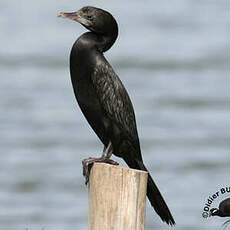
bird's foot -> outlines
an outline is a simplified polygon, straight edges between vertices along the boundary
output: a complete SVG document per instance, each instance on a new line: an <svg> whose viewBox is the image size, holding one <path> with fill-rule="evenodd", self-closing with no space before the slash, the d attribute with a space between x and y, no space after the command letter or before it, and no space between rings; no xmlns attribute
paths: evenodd
<svg viewBox="0 0 230 230"><path fill-rule="evenodd" d="M108 158L103 157L97 158L90 158L92 157L85 159L82 161L83 169L83 175L85 178L85 184L87 185L89 181L89 179L90 171L92 167L94 162L103 163L105 163L115 165L119 165L118 163Z"/></svg>

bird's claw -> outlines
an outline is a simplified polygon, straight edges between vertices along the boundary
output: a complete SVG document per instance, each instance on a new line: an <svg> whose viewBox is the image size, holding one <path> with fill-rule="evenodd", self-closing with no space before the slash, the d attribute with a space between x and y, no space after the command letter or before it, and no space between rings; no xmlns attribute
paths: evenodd
<svg viewBox="0 0 230 230"><path fill-rule="evenodd" d="M85 178L85 184L87 185L89 181L89 177L91 168L92 168L94 162L103 163L105 163L115 165L119 165L119 163L108 158L102 158L104 157L98 158L90 158L92 157L85 159L82 161L83 169L83 175Z"/></svg>

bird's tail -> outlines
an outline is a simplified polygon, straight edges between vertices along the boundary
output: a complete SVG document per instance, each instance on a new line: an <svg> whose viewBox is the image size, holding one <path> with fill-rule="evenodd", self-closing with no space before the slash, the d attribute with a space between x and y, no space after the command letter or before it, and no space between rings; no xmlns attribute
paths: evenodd
<svg viewBox="0 0 230 230"><path fill-rule="evenodd" d="M152 206L155 210L158 215L159 215L163 222L165 222L170 225L172 226L175 225L175 222L172 215L171 215L170 211L154 181L153 180L150 174L148 173L147 193L147 196ZM130 168L131 168L137 169L149 172L148 171L142 161L139 161L132 158L133 159L128 158L124 158L125 162L127 163Z"/></svg>

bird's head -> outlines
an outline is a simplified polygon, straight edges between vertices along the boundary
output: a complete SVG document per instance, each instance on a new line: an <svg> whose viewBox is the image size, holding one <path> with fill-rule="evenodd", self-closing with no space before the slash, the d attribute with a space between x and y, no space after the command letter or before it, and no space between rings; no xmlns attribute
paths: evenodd
<svg viewBox="0 0 230 230"><path fill-rule="evenodd" d="M213 209L210 209L210 216L218 216L219 214L219 209L215 208L211 208Z"/></svg>
<svg viewBox="0 0 230 230"><path fill-rule="evenodd" d="M62 12L58 14L58 17L61 17L70 19L80 23L81 24L89 30L95 33L100 34L108 35L113 34L117 34L118 30L118 27L116 22L112 15L108 12L104 10L94 7L90 6L86 6L75 12L68 13Z"/></svg>

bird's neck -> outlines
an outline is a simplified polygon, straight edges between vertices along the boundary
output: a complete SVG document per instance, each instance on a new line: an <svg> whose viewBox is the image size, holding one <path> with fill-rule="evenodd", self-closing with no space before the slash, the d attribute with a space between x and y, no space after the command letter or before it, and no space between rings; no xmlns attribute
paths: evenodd
<svg viewBox="0 0 230 230"><path fill-rule="evenodd" d="M98 49L102 52L105 52L110 49L115 42L117 37L117 33L115 37L115 34L114 36L104 35L97 35L99 38L99 43L97 45Z"/></svg>
<svg viewBox="0 0 230 230"><path fill-rule="evenodd" d="M103 53L110 49L116 40L118 33L117 31L112 32L114 33L104 34L99 34L92 32L88 32L83 34L77 41L78 47L80 47L83 49L91 49L89 50L95 49Z"/></svg>

